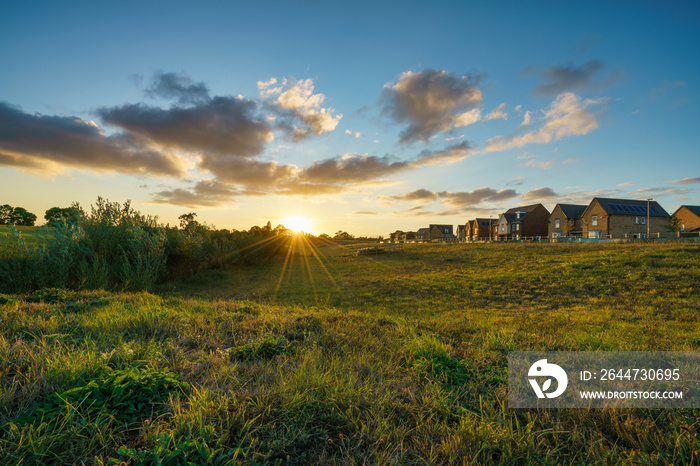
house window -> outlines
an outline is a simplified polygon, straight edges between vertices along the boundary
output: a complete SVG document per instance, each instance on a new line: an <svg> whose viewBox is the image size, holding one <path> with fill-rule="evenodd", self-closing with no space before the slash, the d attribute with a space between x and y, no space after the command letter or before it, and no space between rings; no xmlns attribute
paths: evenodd
<svg viewBox="0 0 700 466"><path fill-rule="evenodd" d="M635 218L635 224L639 224L639 218L637 215Z"/></svg>
<svg viewBox="0 0 700 466"><path fill-rule="evenodd" d="M641 217L641 224L646 224L646 219L645 217Z"/></svg>
<svg viewBox="0 0 700 466"><path fill-rule="evenodd" d="M555 228L560 228L560 221L559 219L555 219Z"/></svg>
<svg viewBox="0 0 700 466"><path fill-rule="evenodd" d="M575 222L574 219L571 219L570 222L570 226L573 227Z"/></svg>
<svg viewBox="0 0 700 466"><path fill-rule="evenodd" d="M591 217L591 220L592 226L597 226L598 224L598 217L595 215Z"/></svg>
<svg viewBox="0 0 700 466"><path fill-rule="evenodd" d="M684 224L681 224L680 226L680 230L683 231L684 231Z"/></svg>
<svg viewBox="0 0 700 466"><path fill-rule="evenodd" d="M501 232L505 232L505 225L501 225Z"/></svg>
<svg viewBox="0 0 700 466"><path fill-rule="evenodd" d="M520 224L515 224L515 230L518 231L519 231L519 228Z"/></svg>

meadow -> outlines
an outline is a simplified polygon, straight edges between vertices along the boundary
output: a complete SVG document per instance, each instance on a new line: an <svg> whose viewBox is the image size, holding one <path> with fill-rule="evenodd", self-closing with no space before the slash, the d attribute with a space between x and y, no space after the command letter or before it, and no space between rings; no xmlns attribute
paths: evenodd
<svg viewBox="0 0 700 466"><path fill-rule="evenodd" d="M320 241L301 242L265 262L206 270L138 292L52 288L0 295L0 464L534 464L696 464L700 461L699 410L605 409L513 410L507 404L507 354L516 350L700 350L700 244L677 242L610 244L416 244L390 255L354 256L347 247Z"/></svg>

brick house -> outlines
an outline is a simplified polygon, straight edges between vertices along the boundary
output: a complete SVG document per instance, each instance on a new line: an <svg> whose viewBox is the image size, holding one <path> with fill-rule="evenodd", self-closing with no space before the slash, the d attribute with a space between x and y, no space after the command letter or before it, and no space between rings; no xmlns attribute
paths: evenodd
<svg viewBox="0 0 700 466"><path fill-rule="evenodd" d="M665 232L670 216L656 201L604 198L594 198L581 216L583 238L645 238L648 230L650 235L655 235ZM647 216L650 221L647 225Z"/></svg>
<svg viewBox="0 0 700 466"><path fill-rule="evenodd" d="M448 225L431 224L429 227L429 237L430 241L450 241L454 238L453 229L453 225Z"/></svg>
<svg viewBox="0 0 700 466"><path fill-rule="evenodd" d="M491 229L488 227L497 224L497 219L477 218L471 221L473 226L472 229L472 240L487 240L493 238L493 233L489 231Z"/></svg>
<svg viewBox="0 0 700 466"><path fill-rule="evenodd" d="M567 237L581 237L582 231L581 217L588 205L564 204L557 204L553 210L549 220L548 231L548 237L552 238Z"/></svg>
<svg viewBox="0 0 700 466"><path fill-rule="evenodd" d="M429 241L430 237L430 229L428 228L421 228L416 231L415 238L416 241Z"/></svg>
<svg viewBox="0 0 700 466"><path fill-rule="evenodd" d="M467 241L467 234L469 227L469 223L467 222L466 224L462 225L457 225L457 241L463 242L462 241Z"/></svg>
<svg viewBox="0 0 700 466"><path fill-rule="evenodd" d="M510 209L501 215L498 220L498 239L503 240L527 238L544 237L548 236L548 225L550 214L548 210L541 204L534 204L532 205L517 207Z"/></svg>
<svg viewBox="0 0 700 466"><path fill-rule="evenodd" d="M700 206L692 206L682 205L673 213L680 221L680 228L679 232L681 235L690 236L700 235Z"/></svg>

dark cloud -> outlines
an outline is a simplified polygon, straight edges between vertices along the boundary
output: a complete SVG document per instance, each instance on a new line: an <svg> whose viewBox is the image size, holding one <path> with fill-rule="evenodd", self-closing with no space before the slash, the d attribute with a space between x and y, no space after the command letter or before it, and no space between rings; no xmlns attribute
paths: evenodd
<svg viewBox="0 0 700 466"><path fill-rule="evenodd" d="M530 191L524 194L521 200L538 200L550 198L560 196L556 193L549 187L542 187Z"/></svg>
<svg viewBox="0 0 700 466"><path fill-rule="evenodd" d="M119 127L131 133L165 146L182 150L202 153L205 157L211 153L241 156L254 156L260 154L273 135L268 123L255 115L257 104L253 101L231 97L216 97L191 107L174 107L166 109L139 104L133 104L109 108L102 108L98 112L105 122Z"/></svg>
<svg viewBox="0 0 700 466"><path fill-rule="evenodd" d="M132 174L147 173L159 175L180 175L184 173L181 159L166 151L159 151L152 147L146 140L124 133L108 136L93 122L74 117L49 116L26 113L4 102L0 102L0 164L31 168L41 168L52 169L54 164L83 168L113 171Z"/></svg>
<svg viewBox="0 0 700 466"><path fill-rule="evenodd" d="M214 154L201 156L200 167L209 171L219 179L225 182L241 184L252 190L261 189L269 190L276 185L290 180L297 171L296 166L280 164L274 161L261 161L244 157Z"/></svg>
<svg viewBox="0 0 700 466"><path fill-rule="evenodd" d="M529 67L522 71L521 74L534 74L539 75L543 82L535 86L532 93L539 96L555 96L565 92L588 90L599 91L612 85L619 80L620 76L618 72L610 73L605 76L602 80L594 81L594 79L604 67L603 63L597 60L591 60L578 67L570 63L563 65L555 65L546 67L542 69L538 67Z"/></svg>
<svg viewBox="0 0 700 466"><path fill-rule="evenodd" d="M486 202L499 202L516 197L518 194L515 190L509 189L496 190L486 187L467 192L441 192L437 193L445 204L453 207L466 208L471 207Z"/></svg>
<svg viewBox="0 0 700 466"><path fill-rule="evenodd" d="M180 205L193 208L204 207L214 207L230 203L234 196L239 193L233 186L214 180L203 180L196 183L194 187L190 190L181 188L175 188L154 193L152 202L163 204Z"/></svg>
<svg viewBox="0 0 700 466"><path fill-rule="evenodd" d="M301 171L298 177L299 182L324 183L356 183L372 180L404 170L410 167L409 162L396 161L389 155L381 157L358 154L349 154L342 157L316 161L310 166Z"/></svg>
<svg viewBox="0 0 700 466"><path fill-rule="evenodd" d="M463 142L453 145L441 150L434 151L424 150L418 155L417 160L411 164L415 167L433 165L443 163L453 163L461 160L469 156L472 149L471 144L467 141L463 141Z"/></svg>
<svg viewBox="0 0 700 466"><path fill-rule="evenodd" d="M496 190L487 187L474 190L470 192L446 192L448 191L436 192L430 191L422 188L402 195L391 196L394 200L427 202L439 200L444 204L451 207L459 209L471 208L485 202L499 202L519 196L515 190L509 189Z"/></svg>
<svg viewBox="0 0 700 466"><path fill-rule="evenodd" d="M438 199L437 193L422 188L411 192L406 193L402 195L392 196L393 199L407 201L413 201L428 202L433 201Z"/></svg>
<svg viewBox="0 0 700 466"><path fill-rule="evenodd" d="M169 73L160 72L155 74L150 85L145 91L146 95L153 98L160 97L167 99L175 99L181 104L195 104L209 100L209 91L207 87L203 82L195 83L185 74Z"/></svg>
<svg viewBox="0 0 700 466"><path fill-rule="evenodd" d="M468 75L460 76L449 74L445 71L429 69L417 73L409 72L403 73L396 85L385 85L380 99L383 106L383 113L389 116L398 123L408 123L408 127L400 133L400 141L404 143L416 141L426 141L434 134L447 131L455 127L465 126L478 120L479 116L475 110L482 102L482 94L477 85L480 78Z"/></svg>

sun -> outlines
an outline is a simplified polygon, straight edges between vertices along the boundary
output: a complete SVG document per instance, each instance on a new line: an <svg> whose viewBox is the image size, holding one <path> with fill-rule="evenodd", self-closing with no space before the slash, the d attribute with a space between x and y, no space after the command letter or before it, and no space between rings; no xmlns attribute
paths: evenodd
<svg viewBox="0 0 700 466"><path fill-rule="evenodd" d="M281 222L286 228L293 231L296 233L304 232L307 233L312 233L312 220L301 216L289 216L289 217L282 219Z"/></svg>

